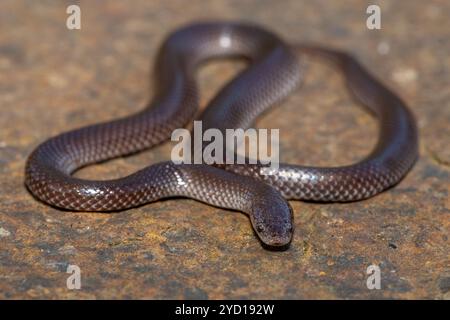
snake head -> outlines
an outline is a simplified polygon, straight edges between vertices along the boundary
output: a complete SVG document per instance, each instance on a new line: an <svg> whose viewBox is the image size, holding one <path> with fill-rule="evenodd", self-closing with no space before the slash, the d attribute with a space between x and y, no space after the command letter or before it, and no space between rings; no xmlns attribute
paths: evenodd
<svg viewBox="0 0 450 320"><path fill-rule="evenodd" d="M294 227L293 224L293 212L291 207L286 200L285 200L280 196L268 201L267 197L261 201L256 202L250 216L253 227L256 233L265 246L272 248L288 247L292 239Z"/></svg>

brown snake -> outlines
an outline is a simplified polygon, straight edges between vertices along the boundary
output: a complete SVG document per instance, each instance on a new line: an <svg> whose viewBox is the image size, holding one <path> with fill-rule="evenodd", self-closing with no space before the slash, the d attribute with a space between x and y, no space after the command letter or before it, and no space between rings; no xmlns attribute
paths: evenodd
<svg viewBox="0 0 450 320"><path fill-rule="evenodd" d="M347 54L323 48L300 46L295 48L286 44L274 34L254 25L235 23L198 23L180 29L170 35L160 49L155 70L158 81L153 100L143 111L114 121L96 124L67 132L49 139L37 147L30 156L26 165L25 184L34 196L51 205L61 208L80 211L112 211L126 209L168 197L188 197L216 206L241 211L249 215L254 229L262 242L269 246L285 246L291 242L293 231L293 212L286 199L310 200L324 202L344 202L368 198L396 184L412 166L417 156L417 132L414 119L401 99L375 79L355 60ZM154 164L126 177L107 181L85 180L71 176L75 171L86 165L129 154L152 147L168 139L173 130L184 126L193 119L198 107L198 92L194 71L207 59L222 57L243 57L250 61L248 67L223 88L211 102L202 117L204 128L248 128L259 114L285 97L300 84L301 72L295 50L309 54L318 55L334 63L343 74L350 90L359 101L377 117L379 125L378 143L372 152L360 162L343 167L310 167L280 163L279 171L272 175L262 174L263 165L226 165L219 168L206 165L175 164L171 161Z"/></svg>

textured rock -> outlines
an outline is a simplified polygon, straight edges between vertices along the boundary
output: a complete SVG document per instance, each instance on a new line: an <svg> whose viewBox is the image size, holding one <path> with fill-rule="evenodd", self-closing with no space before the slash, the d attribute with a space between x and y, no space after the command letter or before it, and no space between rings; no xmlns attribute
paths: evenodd
<svg viewBox="0 0 450 320"><path fill-rule="evenodd" d="M367 3L361 1L331 2L297 1L189 1L132 1L117 1L79 1L82 12L82 30L68 30L65 25L67 1L1 1L0 7L0 182L0 298L289 298L449 298L449 262L450 92L450 38L449 4L442 1L382 1L382 30L368 30L365 25ZM107 120L139 110L151 96L150 67L159 44L166 34L181 24L196 20L217 19L248 19L270 27L292 42L311 41L344 49L353 53L372 71L400 94L416 115L420 129L420 158L410 174L397 187L366 201L344 204L318 204L293 202L296 230L291 248L283 253L264 250L253 233L248 218L242 214L210 207L192 200L179 199L158 202L135 209L112 214L76 213L56 210L35 200L23 187L23 170L27 155L43 140L62 131L103 120ZM329 67L307 60L308 69L304 87L259 121L258 127L280 128L282 160L290 162L320 165L347 164L362 158L375 143L376 123L350 99L338 74ZM149 164L169 158L171 145L165 144L148 152L84 169L77 176L105 178L122 176ZM204 66L199 73L202 107L225 82L245 65L234 62L220 62ZM81 290L67 290L67 268L71 263L81 267ZM375 263L381 268L381 290L368 290L366 268Z"/></svg>

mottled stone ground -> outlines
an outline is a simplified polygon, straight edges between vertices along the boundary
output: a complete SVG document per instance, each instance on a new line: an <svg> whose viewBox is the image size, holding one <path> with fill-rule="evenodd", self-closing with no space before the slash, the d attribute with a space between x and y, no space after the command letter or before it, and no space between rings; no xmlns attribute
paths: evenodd
<svg viewBox="0 0 450 320"><path fill-rule="evenodd" d="M288 298L450 298L449 242L450 110L450 4L444 1L370 1L382 7L382 29L371 31L365 25L367 3L363 1L147 1L6 1L0 4L0 298ZM151 96L150 66L163 36L181 24L199 19L245 19L268 26L292 42L311 41L351 51L373 72L401 95L416 115L420 129L420 158L410 174L396 187L368 201L345 204L317 204L293 202L296 230L291 248L283 252L272 252L261 248L245 215L182 199L162 201L124 212L109 214L63 212L49 207L33 199L23 186L23 170L27 155L43 140L64 130L128 114L141 108ZM321 165L347 164L364 157L375 143L376 129L374 120L354 104L346 92L339 74L316 61L307 61L308 70L303 88L259 121L259 127L281 128L281 158L290 162ZM169 158L171 145L167 144L142 154L82 170L78 176L105 178L122 176L152 163ZM222 62L207 65L199 71L203 107L221 85L243 67L243 63ZM82 30L72 32L65 27L66 6L79 3L82 10ZM82 290L66 289L68 264L77 264L82 270ZM381 290L367 290L366 269L372 263L381 267Z"/></svg>

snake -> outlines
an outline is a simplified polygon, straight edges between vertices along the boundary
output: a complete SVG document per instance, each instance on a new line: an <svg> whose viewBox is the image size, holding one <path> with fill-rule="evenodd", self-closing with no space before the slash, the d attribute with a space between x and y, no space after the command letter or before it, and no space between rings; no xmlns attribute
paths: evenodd
<svg viewBox="0 0 450 320"><path fill-rule="evenodd" d="M249 216L253 229L262 244L270 248L290 246L294 231L293 209L287 200L298 200L318 202L350 202L369 198L397 184L412 167L418 155L418 135L414 117L403 100L371 74L348 52L307 44L289 45L277 35L261 26L245 22L213 21L192 23L175 30L166 37L158 51L155 61L154 74L156 81L152 98L145 108L128 116L71 130L52 137L37 146L27 159L25 167L25 185L34 197L53 207L75 211L115 212L139 206L165 198L190 198L213 206L242 212ZM212 59L241 58L247 61L247 67L226 84L209 103L200 118L205 128L249 128L260 114L279 103L302 83L304 67L298 53L321 58L335 66L342 75L351 95L376 118L378 125L378 140L372 151L359 162L343 166L317 167L280 163L277 170L267 175L267 166L259 162L252 164L226 164L219 165L175 163L171 160L153 164L127 176L109 180L93 180L77 178L74 173L82 167L146 150L169 139L174 130L188 125L199 110L199 92L196 75L199 66Z"/></svg>

